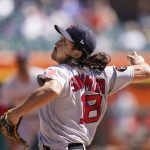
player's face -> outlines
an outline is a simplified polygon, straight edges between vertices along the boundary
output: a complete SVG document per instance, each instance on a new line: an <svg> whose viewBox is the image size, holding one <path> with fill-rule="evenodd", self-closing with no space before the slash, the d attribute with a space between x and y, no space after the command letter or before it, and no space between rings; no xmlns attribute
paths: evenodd
<svg viewBox="0 0 150 150"><path fill-rule="evenodd" d="M55 45L54 49L52 53L52 59L60 63L67 59L69 57L74 57L75 50L73 50L73 43L69 41L69 40L64 37L61 37L60 40L58 40L55 44Z"/></svg>

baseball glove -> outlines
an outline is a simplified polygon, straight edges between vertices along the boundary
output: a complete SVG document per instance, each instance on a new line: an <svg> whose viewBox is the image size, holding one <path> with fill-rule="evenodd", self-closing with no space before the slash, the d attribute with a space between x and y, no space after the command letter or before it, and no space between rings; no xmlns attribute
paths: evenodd
<svg viewBox="0 0 150 150"><path fill-rule="evenodd" d="M20 136L17 130L18 130L18 128L22 119L22 117L20 118L17 124L13 124L8 121L7 116L9 112L9 109L8 111L4 113L5 114L1 116L0 119L0 130L7 138L16 142L19 144L23 144L26 148L28 146L26 141L20 137Z"/></svg>

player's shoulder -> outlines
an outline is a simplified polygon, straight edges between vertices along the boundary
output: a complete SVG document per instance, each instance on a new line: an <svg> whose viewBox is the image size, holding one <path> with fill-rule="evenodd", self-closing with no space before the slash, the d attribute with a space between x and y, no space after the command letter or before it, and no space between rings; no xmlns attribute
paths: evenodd
<svg viewBox="0 0 150 150"><path fill-rule="evenodd" d="M63 65L57 65L55 66L51 66L45 69L46 70L42 73L44 74L39 74L37 77L37 78L39 85L43 85L44 81L45 80L49 79L58 80L62 82L60 83L66 82L64 81L68 81L67 80L69 76L69 75L66 70L68 70L64 68Z"/></svg>
<svg viewBox="0 0 150 150"><path fill-rule="evenodd" d="M115 70L115 66L106 66L104 70L105 73L108 74L113 73Z"/></svg>
<svg viewBox="0 0 150 150"><path fill-rule="evenodd" d="M68 65L66 64L58 64L60 65L51 66L46 69L47 70L55 70L62 73L66 73L70 71L71 70L73 69Z"/></svg>
<svg viewBox="0 0 150 150"><path fill-rule="evenodd" d="M67 65L63 64L58 64L60 65L51 66L49 67L45 70L43 75L46 76L60 76L64 77L69 75L69 67Z"/></svg>

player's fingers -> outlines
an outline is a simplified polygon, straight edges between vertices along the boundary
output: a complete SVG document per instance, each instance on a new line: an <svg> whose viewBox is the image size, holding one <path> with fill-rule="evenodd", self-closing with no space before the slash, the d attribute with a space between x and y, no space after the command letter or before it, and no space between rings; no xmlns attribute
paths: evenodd
<svg viewBox="0 0 150 150"><path fill-rule="evenodd" d="M138 55L136 51L135 51L131 54L134 55Z"/></svg>
<svg viewBox="0 0 150 150"><path fill-rule="evenodd" d="M133 59L133 56L131 55L127 55L128 60L129 59Z"/></svg>

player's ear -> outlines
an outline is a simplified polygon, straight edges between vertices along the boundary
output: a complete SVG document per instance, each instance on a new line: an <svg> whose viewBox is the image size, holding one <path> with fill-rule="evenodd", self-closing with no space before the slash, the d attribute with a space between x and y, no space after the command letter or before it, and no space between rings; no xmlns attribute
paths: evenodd
<svg viewBox="0 0 150 150"><path fill-rule="evenodd" d="M72 53L71 56L76 59L80 58L82 55L83 54L81 50L80 51L76 45L73 45L72 49Z"/></svg>
<svg viewBox="0 0 150 150"><path fill-rule="evenodd" d="M73 58L77 59L81 57L82 55L82 51L78 50L79 49L75 49L71 52L73 53L71 54Z"/></svg>

